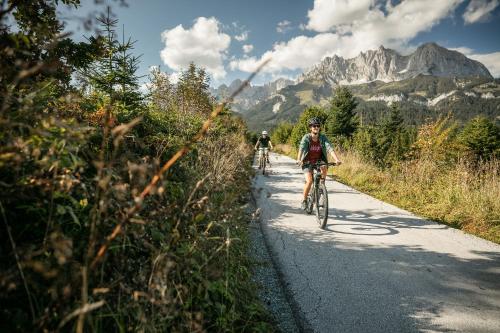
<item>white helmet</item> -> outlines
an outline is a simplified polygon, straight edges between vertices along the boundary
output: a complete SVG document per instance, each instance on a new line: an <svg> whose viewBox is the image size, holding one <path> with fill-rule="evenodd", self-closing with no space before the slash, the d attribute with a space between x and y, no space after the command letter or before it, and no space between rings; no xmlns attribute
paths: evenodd
<svg viewBox="0 0 500 333"><path fill-rule="evenodd" d="M262 135L268 135L268 132L264 130L263 132L262 130Z"/></svg>

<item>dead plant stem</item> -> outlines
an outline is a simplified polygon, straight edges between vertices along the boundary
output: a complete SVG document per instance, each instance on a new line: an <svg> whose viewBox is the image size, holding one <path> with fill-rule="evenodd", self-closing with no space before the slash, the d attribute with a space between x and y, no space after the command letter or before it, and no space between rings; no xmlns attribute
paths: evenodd
<svg viewBox="0 0 500 333"><path fill-rule="evenodd" d="M212 112L208 119L204 123L195 137L188 142L170 158L156 174L155 174L150 182L135 200L135 205L130 208L125 216L115 227L110 235L106 239L94 258L90 267L92 270L103 257L112 242L122 231L124 225L137 213L141 210L145 197L151 193L156 186L158 182L162 177L164 173L168 171L176 161L189 152L194 144L200 141L206 134L211 124L224 109L227 103L240 93L249 83L255 76L270 60L270 58L261 64L249 77L249 78L242 83L237 90L233 92L227 100L217 106Z"/></svg>
<svg viewBox="0 0 500 333"><path fill-rule="evenodd" d="M24 285L25 290L27 294L28 299L32 316L33 321L34 323L36 318L35 316L35 312L29 289L27 283L17 251L15 242L12 236L12 234L7 219L4 208L2 203L0 201L0 208L2 216L9 238L13 251L14 257L15 257L18 269Z"/></svg>

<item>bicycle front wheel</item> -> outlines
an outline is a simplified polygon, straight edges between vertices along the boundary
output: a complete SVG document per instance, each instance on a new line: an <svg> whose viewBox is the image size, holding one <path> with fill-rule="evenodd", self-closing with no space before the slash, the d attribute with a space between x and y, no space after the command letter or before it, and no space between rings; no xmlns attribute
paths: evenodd
<svg viewBox="0 0 500 333"><path fill-rule="evenodd" d="M321 181L319 185L318 183L316 198L316 216L321 229L325 229L326 225L327 225L328 215L328 195L325 183Z"/></svg>

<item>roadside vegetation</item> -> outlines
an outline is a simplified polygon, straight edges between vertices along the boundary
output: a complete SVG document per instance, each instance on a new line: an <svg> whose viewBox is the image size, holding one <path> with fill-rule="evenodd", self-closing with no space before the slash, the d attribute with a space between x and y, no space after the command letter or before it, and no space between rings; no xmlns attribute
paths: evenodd
<svg viewBox="0 0 500 333"><path fill-rule="evenodd" d="M116 38L115 26L119 23L107 14L100 19L100 33L79 44L60 34L61 26L55 14L57 1L9 1L0 8L0 302L0 332L62 331L93 332L129 331L194 332L274 331L273 325L257 299L251 277L251 264L247 255L247 217L244 210L250 186L252 149L245 125L226 108L216 104L208 89L208 78L204 70L193 64L183 72L178 83L171 83L168 75L158 70L151 73L148 94L140 93L136 71L140 60L132 54L134 42ZM63 4L79 5L79 0L61 0Z"/></svg>
<svg viewBox="0 0 500 333"><path fill-rule="evenodd" d="M307 132L307 120L314 116L323 120L323 130L340 150L344 164L333 170L339 180L364 192L430 219L444 223L500 244L500 158L500 125L480 115L465 123L459 123L446 114L437 120L429 120L420 126L410 125L403 120L398 104L392 104L390 112L369 125L362 126L356 112L356 101L347 87L338 87L328 107L308 107L302 114L298 122L292 126L288 123L280 124L271 134L273 142L291 157L296 158L296 148L302 135Z"/></svg>

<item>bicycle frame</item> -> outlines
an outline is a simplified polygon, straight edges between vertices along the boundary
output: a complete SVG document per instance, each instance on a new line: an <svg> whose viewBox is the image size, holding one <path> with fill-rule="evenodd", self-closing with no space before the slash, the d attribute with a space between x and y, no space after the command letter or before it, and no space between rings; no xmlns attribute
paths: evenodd
<svg viewBox="0 0 500 333"><path fill-rule="evenodd" d="M308 195L306 210L307 214L311 214L313 209L316 203L316 216L321 228L325 229L328 217L328 194L325 183L321 181L321 167L324 166L337 165L334 163L326 163L322 161L318 161L318 162L314 164L309 164L313 172L313 183Z"/></svg>

